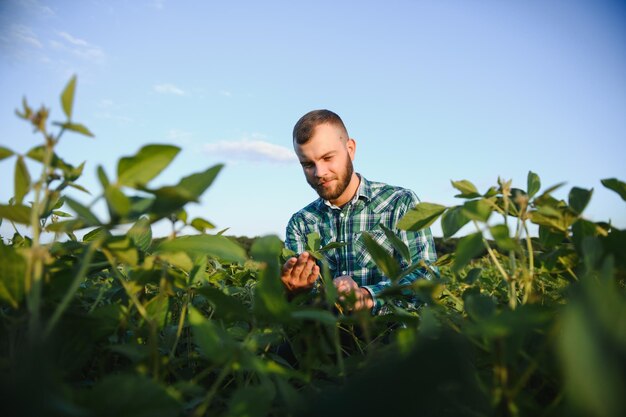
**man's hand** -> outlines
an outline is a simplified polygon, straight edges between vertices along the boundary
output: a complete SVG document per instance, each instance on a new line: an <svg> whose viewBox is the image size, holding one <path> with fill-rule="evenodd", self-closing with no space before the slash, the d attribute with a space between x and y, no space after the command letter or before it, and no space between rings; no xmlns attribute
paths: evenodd
<svg viewBox="0 0 626 417"><path fill-rule="evenodd" d="M356 298L353 309L356 310L370 310L374 307L374 302L370 293L366 288L359 287L357 283L349 276L341 276L334 279L333 282L340 295L340 301L345 301L346 297L351 295Z"/></svg>
<svg viewBox="0 0 626 417"><path fill-rule="evenodd" d="M294 257L287 260L283 266L282 270L281 279L289 293L295 293L303 290L312 288L313 284L320 274L320 269L315 260L308 252L303 252L298 258Z"/></svg>

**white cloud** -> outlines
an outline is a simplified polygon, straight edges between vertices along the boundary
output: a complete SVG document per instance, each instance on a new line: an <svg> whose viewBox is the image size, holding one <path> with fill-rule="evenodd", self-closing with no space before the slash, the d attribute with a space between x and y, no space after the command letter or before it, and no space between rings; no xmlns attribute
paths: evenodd
<svg viewBox="0 0 626 417"><path fill-rule="evenodd" d="M158 84L153 86L154 90L158 93L165 94L170 94L179 95L181 96L187 94L183 90L176 86L172 84Z"/></svg>
<svg viewBox="0 0 626 417"><path fill-rule="evenodd" d="M236 162L239 161L247 161L277 163L289 163L297 161L297 157L291 149L262 140L258 139L259 135L252 135L251 138L244 138L239 140L227 141L224 140L213 143L204 144L204 151L210 155Z"/></svg>
<svg viewBox="0 0 626 417"><path fill-rule="evenodd" d="M10 33L10 38L18 42L25 43L38 48L43 48L43 45L36 35L32 29L26 26L22 25L12 25Z"/></svg>
<svg viewBox="0 0 626 417"><path fill-rule="evenodd" d="M64 31L58 31L57 35L61 38L63 42L56 40L51 40L50 45L55 49L67 51L79 57L88 61L99 63L103 62L106 56L103 50L99 47L90 43L83 39L78 38Z"/></svg>
<svg viewBox="0 0 626 417"><path fill-rule="evenodd" d="M232 95L233 94L229 91L225 90L221 90L220 93L220 95L227 97L231 97Z"/></svg>

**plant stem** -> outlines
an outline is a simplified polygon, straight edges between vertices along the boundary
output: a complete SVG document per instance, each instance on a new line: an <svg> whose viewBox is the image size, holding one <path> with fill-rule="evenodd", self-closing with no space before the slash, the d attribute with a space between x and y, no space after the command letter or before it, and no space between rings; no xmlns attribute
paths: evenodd
<svg viewBox="0 0 626 417"><path fill-rule="evenodd" d="M193 413L193 417L201 417L205 415L212 401L212 400L225 377L230 373L231 362L230 361L225 364L217 378L212 385L204 400Z"/></svg>

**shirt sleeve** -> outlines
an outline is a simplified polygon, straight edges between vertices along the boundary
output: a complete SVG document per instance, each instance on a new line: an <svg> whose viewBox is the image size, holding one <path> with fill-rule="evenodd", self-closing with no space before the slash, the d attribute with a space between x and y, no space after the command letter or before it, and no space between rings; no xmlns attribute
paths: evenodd
<svg viewBox="0 0 626 417"><path fill-rule="evenodd" d="M399 254L396 254L396 258L400 263L403 270L411 265L416 264L423 260L429 268L423 267L416 269L399 280L398 285L402 286L411 284L418 279L431 279L439 277L439 272L437 266L431 266L437 259L434 241L430 228L426 228L416 232L396 229L397 222L412 208L420 202L415 194L409 191L403 195L395 205L393 209L393 217L394 231L408 247L411 257L411 264L407 263ZM372 310L372 314L377 314L381 309L385 302L378 295L385 289L391 287L391 281L388 277L384 277L378 284L362 286L370 292L375 305ZM406 295L411 297L415 297L414 292L408 291Z"/></svg>
<svg viewBox="0 0 626 417"><path fill-rule="evenodd" d="M306 239L304 226L297 212L290 219L288 223L286 228L286 232L285 247L293 251L298 255L304 251L306 247Z"/></svg>

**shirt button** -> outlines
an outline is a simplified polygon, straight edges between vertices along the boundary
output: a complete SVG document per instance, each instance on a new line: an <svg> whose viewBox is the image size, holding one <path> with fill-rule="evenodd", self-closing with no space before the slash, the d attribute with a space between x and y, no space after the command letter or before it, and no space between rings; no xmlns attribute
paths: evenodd
<svg viewBox="0 0 626 417"><path fill-rule="evenodd" d="M344 218L343 217L345 216L344 213L340 213L340 217Z"/></svg>
<svg viewBox="0 0 626 417"><path fill-rule="evenodd" d="M342 271L342 275L347 275L347 271Z"/></svg>

